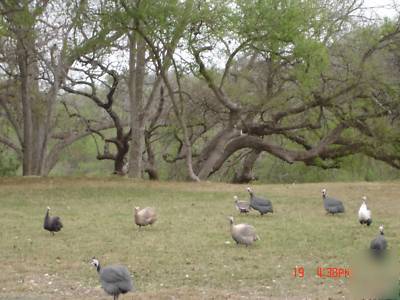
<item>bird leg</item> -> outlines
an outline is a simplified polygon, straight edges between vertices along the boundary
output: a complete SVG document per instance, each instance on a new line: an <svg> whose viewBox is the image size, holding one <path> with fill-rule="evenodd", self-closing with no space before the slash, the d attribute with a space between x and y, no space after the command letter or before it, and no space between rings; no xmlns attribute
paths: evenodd
<svg viewBox="0 0 400 300"><path fill-rule="evenodd" d="M54 232L53 231L51 232L52 236L54 236Z"/></svg>

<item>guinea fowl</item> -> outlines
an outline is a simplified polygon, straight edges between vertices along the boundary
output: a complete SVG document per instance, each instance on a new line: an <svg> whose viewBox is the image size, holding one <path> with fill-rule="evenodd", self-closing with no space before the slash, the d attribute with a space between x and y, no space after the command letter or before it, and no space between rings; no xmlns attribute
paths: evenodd
<svg viewBox="0 0 400 300"><path fill-rule="evenodd" d="M372 254L378 257L382 255L383 255L386 250L387 246L387 242L384 236L384 231L383 233L384 228L382 224L379 228L380 233L379 234L376 238L371 241L370 248Z"/></svg>
<svg viewBox="0 0 400 300"><path fill-rule="evenodd" d="M50 207L47 207L47 209L44 221L44 226L43 224L44 229L49 231L53 236L55 231L56 232L60 231L63 226L60 217L56 216L49 216Z"/></svg>
<svg viewBox="0 0 400 300"><path fill-rule="evenodd" d="M362 198L363 201L361 205L358 213L358 217L360 224L366 224L368 227L372 223L371 212L367 207L366 202L367 198L368 197L364 196Z"/></svg>
<svg viewBox="0 0 400 300"><path fill-rule="evenodd" d="M236 195L234 197L235 202L235 206L237 210L241 213L248 213L250 210L250 203L246 201L240 201Z"/></svg>
<svg viewBox="0 0 400 300"><path fill-rule="evenodd" d="M255 229L253 226L246 224L234 224L234 220L233 217L229 217L231 233L233 239L236 243L237 244L243 244L247 246L251 245L255 241L260 239L256 233Z"/></svg>
<svg viewBox="0 0 400 300"><path fill-rule="evenodd" d="M339 213L344 213L345 210L342 202L341 201L331 197L329 197L328 198L326 189L322 189L322 196L324 204L324 207L327 212L333 215Z"/></svg>
<svg viewBox="0 0 400 300"><path fill-rule="evenodd" d="M261 215L268 213L273 213L273 209L271 201L266 199L260 198L255 196L253 192L249 186L247 189L250 195L250 207L260 212Z"/></svg>
<svg viewBox="0 0 400 300"><path fill-rule="evenodd" d="M142 226L152 225L157 219L157 216L154 208L150 207L146 207L142 209L139 208L141 207L135 207L134 211L134 215L135 223L139 226L139 230Z"/></svg>
<svg viewBox="0 0 400 300"><path fill-rule="evenodd" d="M118 299L120 294L124 294L132 290L133 290L133 286L129 271L125 266L117 265L112 265L102 268L99 261L93 256L91 264L96 267L98 273L100 278L101 285L105 292L110 295L113 296L114 300Z"/></svg>

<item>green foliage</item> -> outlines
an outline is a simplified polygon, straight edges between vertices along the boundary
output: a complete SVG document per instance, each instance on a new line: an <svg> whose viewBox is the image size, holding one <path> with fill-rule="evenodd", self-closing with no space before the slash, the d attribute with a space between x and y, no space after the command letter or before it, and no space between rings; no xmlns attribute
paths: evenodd
<svg viewBox="0 0 400 300"><path fill-rule="evenodd" d="M17 175L17 171L20 166L20 162L17 158L15 154L15 153L3 146L0 146L0 176L13 176Z"/></svg>
<svg viewBox="0 0 400 300"><path fill-rule="evenodd" d="M92 136L89 136L76 142L69 146L63 153L60 161L52 171L51 176L60 176L71 175L75 176L82 175L87 175L106 176L111 174L113 170L113 161L107 160L100 161L95 157L97 156L96 145ZM100 147L104 146L101 142Z"/></svg>
<svg viewBox="0 0 400 300"><path fill-rule="evenodd" d="M302 59L302 63L296 65L294 73L299 83L300 88L304 91L309 91L316 86L319 82L320 78L320 74L328 67L329 61L328 51L325 45L318 41L312 39L300 37L294 41L294 49L293 51L294 57Z"/></svg>
<svg viewBox="0 0 400 300"><path fill-rule="evenodd" d="M355 155L343 158L339 160L339 164L340 168L328 169L324 169L313 166L307 166L303 163L299 162L293 164L289 164L269 155L265 155L259 161L254 172L261 183L269 183L317 182L354 181L372 181L393 180L400 179L400 171L391 167L384 163L362 155Z"/></svg>

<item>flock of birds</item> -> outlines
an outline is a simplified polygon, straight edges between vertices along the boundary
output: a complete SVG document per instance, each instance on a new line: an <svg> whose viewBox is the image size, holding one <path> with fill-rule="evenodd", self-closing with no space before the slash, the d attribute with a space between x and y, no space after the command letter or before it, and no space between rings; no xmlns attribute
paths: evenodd
<svg viewBox="0 0 400 300"><path fill-rule="evenodd" d="M119 295L134 290L134 288L130 274L127 268L121 265L112 265L102 268L98 259L93 256L91 263L97 270L102 287L107 294L113 296L114 300L118 299ZM139 229L143 226L151 225L154 224L157 219L157 215L155 209L151 207L144 207L146 208L134 207L134 220ZM64 227L59 216L49 216L50 207L47 207L43 226L45 230L48 230L53 236L55 232L59 231Z"/></svg>
<svg viewBox="0 0 400 300"><path fill-rule="evenodd" d="M118 299L119 295L134 290L134 288L130 274L128 270L125 266L117 265L112 265L102 268L98 259L93 256L91 263L97 270L102 287L106 293L114 297L114 300ZM234 197L235 206L239 213L248 213L253 209L259 212L261 216L268 213L273 213L273 207L270 200L256 196L249 186L247 190L250 196L249 201L240 201L236 195ZM243 223L239 224L234 224L234 219L231 215L229 218L231 237L238 244L242 244L248 246L261 239L256 233L255 228L251 225ZM139 229L143 226L151 225L155 223L157 219L157 215L155 209L151 207L139 208L141 207L134 207L134 220ZM337 199L328 196L326 189L322 189L323 204L327 214L333 215L345 212L343 202ZM384 227L380 224L378 236L371 241L370 246L370 250L373 255L377 257L382 257L387 248L387 242L384 236ZM55 232L59 231L64 227L59 216L49 216L50 207L47 207L44 222L44 229L49 231L53 236ZM372 222L371 213L366 204L367 198L363 196L361 205L358 212L358 219L361 225L365 225L370 226Z"/></svg>

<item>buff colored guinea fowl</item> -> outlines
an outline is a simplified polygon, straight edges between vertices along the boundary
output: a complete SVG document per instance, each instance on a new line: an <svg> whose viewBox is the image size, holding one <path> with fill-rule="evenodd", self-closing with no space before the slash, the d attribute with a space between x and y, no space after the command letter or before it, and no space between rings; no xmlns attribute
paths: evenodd
<svg viewBox="0 0 400 300"><path fill-rule="evenodd" d="M155 223L157 219L157 215L155 209L151 207L146 207L141 209L140 207L135 207L134 212L134 216L135 224L139 226L139 229L143 226L151 225Z"/></svg>
<svg viewBox="0 0 400 300"><path fill-rule="evenodd" d="M248 246L254 243L255 241L260 240L259 236L257 235L254 227L248 224L234 224L234 220L232 216L229 219L230 225L231 235L234 241L238 244L243 244L247 246Z"/></svg>

